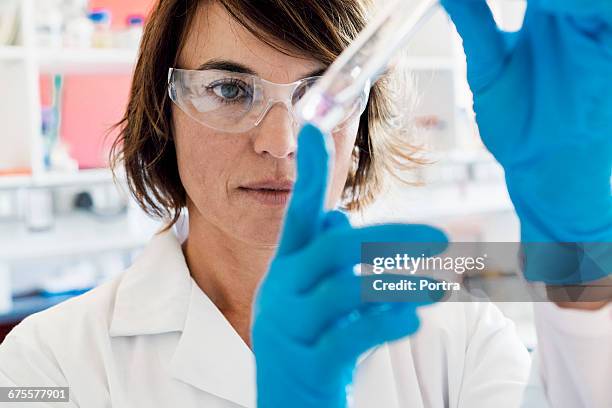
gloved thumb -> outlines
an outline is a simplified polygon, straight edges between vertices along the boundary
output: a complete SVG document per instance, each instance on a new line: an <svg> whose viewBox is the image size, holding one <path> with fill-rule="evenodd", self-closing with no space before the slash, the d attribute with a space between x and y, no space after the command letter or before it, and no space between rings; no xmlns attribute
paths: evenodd
<svg viewBox="0 0 612 408"><path fill-rule="evenodd" d="M468 80L473 92L477 92L492 82L503 68L507 54L507 48L503 33L497 26L492 13L485 0L439 0L449 14L462 38L468 65Z"/></svg>

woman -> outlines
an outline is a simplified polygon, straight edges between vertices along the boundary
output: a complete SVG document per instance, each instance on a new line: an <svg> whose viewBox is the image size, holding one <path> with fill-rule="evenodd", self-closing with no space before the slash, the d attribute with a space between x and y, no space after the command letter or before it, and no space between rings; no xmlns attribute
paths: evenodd
<svg viewBox="0 0 612 408"><path fill-rule="evenodd" d="M168 228L155 236L131 268L118 278L86 294L25 320L7 339L0 350L0 384L71 387L71 407L133 407L148 406L215 407L254 406L256 397L255 363L251 349L251 315L256 289L275 255L285 209L295 181L296 128L292 114L293 103L323 71L364 26L368 14L366 0L270 1L265 4L235 0L204 1L167 0L158 2L145 31L127 113L123 121L119 150L133 195L148 212L169 219ZM352 395L356 407L394 407L405 406L518 407L529 373L529 359L510 322L491 304L455 303L422 308L420 329L414 336L377 348L358 359ZM386 165L410 156L410 147L402 144L394 130L392 98L385 80L380 80L334 133L335 153L328 206L342 199L350 210L359 208L375 197ZM180 233L169 227L185 220L180 211L188 209L188 232ZM275 392L269 378L258 382L260 394ZM301 395L290 395L299 407ZM259 102L243 103L245 96Z"/></svg>

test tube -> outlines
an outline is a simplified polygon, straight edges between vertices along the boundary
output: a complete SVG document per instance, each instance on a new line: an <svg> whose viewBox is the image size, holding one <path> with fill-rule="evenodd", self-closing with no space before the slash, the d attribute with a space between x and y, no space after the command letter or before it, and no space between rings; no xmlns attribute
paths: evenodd
<svg viewBox="0 0 612 408"><path fill-rule="evenodd" d="M340 56L334 62L319 81L302 97L298 111L303 123L308 122L315 125L328 135L347 114L365 87L369 87L386 67L393 56L419 29L429 18L438 7L438 0L421 0L415 8L406 7L405 0L396 0L383 8Z"/></svg>
<svg viewBox="0 0 612 408"><path fill-rule="evenodd" d="M393 56L418 30L428 19L438 7L438 0L423 0L414 8L406 7L405 0L397 0L384 7L347 48L340 55L326 71L323 76L301 99L296 110L302 123L310 123L318 127L324 134L329 135L340 122L354 107L357 99L365 88L369 88L380 73L384 71ZM325 201L326 208L336 208L337 204L329 201L335 151L333 139L325 136L325 142L328 155L328 180Z"/></svg>

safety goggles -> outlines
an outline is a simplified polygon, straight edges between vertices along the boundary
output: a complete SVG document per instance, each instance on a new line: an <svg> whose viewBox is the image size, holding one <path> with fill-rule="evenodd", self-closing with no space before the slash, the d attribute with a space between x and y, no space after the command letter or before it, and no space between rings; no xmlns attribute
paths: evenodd
<svg viewBox="0 0 612 408"><path fill-rule="evenodd" d="M239 73L222 70L189 70L170 68L168 76L168 90L170 98L183 112L196 121L210 128L225 132L238 133L247 131L259 125L269 110L277 103L284 104L292 119L295 128L300 125L295 107L297 103L307 91L321 76L310 77L286 84L279 84L268 81L251 74ZM365 111L369 94L369 87L365 87L362 93L334 131L344 128L351 120L359 117Z"/></svg>

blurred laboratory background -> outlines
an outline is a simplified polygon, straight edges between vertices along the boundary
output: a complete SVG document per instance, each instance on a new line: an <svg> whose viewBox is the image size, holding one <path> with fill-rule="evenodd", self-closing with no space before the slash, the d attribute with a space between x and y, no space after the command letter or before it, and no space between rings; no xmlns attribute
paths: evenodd
<svg viewBox="0 0 612 408"><path fill-rule="evenodd" d="M83 292L121 273L132 261L158 227L160 222L146 217L130 197L120 170L114 180L108 164L109 148L118 132L111 127L120 120L125 108L143 26L154 0L0 0L0 114L0 343L9 330L23 318ZM407 47L401 63L410 73L414 99L407 102L406 111L415 128L405 139L421 147L429 164L416 167L404 176L413 182L409 186L390 178L383 194L355 222L401 221L434 223L447 229L454 241L487 242L518 242L518 223L504 185L503 172L480 142L472 108L471 95L465 79L465 58L458 35L445 13L440 10ZM518 324L519 333L529 348L536 344L529 303L504 303L501 309ZM497 1L491 3L497 21L506 31L519 29L524 14L525 1ZM498 270L486 273L502 275L508 271Z"/></svg>

